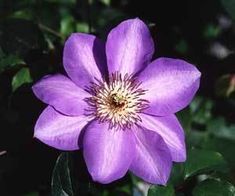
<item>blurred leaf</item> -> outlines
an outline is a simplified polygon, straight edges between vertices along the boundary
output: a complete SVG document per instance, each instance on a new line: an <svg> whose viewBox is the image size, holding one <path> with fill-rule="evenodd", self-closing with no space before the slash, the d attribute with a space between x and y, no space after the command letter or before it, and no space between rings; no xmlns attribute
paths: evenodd
<svg viewBox="0 0 235 196"><path fill-rule="evenodd" d="M212 151L195 149L192 149L188 151L187 161L185 163L185 178L204 173L215 170L221 171L225 171L227 169L227 165L223 157L220 153Z"/></svg>
<svg viewBox="0 0 235 196"><path fill-rule="evenodd" d="M180 122L186 132L189 132L191 128L192 117L191 114L189 107L187 107L176 114L179 119Z"/></svg>
<svg viewBox="0 0 235 196"><path fill-rule="evenodd" d="M201 147L203 143L206 139L208 137L208 133L206 132L196 131L194 130L190 132L186 135L187 139L187 142L188 146L193 148L197 147Z"/></svg>
<svg viewBox="0 0 235 196"><path fill-rule="evenodd" d="M24 10L28 8L32 8L32 7L35 2L31 0L19 0L21 1L15 0L1 0L0 7L0 18L2 18L1 16L5 17L6 16L11 14L12 13L16 11Z"/></svg>
<svg viewBox="0 0 235 196"><path fill-rule="evenodd" d="M101 3L102 1L105 5L110 6L111 0L101 0Z"/></svg>
<svg viewBox="0 0 235 196"><path fill-rule="evenodd" d="M15 75L12 80L12 87L13 91L14 91L23 84L32 82L32 77L31 79L30 73L28 68L21 68Z"/></svg>
<svg viewBox="0 0 235 196"><path fill-rule="evenodd" d="M148 191L148 196L174 196L175 194L174 189L172 185L167 185L169 186L151 186Z"/></svg>
<svg viewBox="0 0 235 196"><path fill-rule="evenodd" d="M0 73L4 71L5 71L5 70L20 64L25 64L23 60L16 55L8 55L4 54L4 51L3 53L1 46L0 48Z"/></svg>
<svg viewBox="0 0 235 196"><path fill-rule="evenodd" d="M194 121L201 124L206 124L208 120L210 120L212 115L211 114L211 110L213 106L213 101L209 99L207 99L203 97L196 97L190 105L190 109L192 114L193 120Z"/></svg>
<svg viewBox="0 0 235 196"><path fill-rule="evenodd" d="M208 180L203 181L196 186L193 191L193 196L234 196L235 194L235 187L231 184L229 182L212 179L208 179Z"/></svg>
<svg viewBox="0 0 235 196"><path fill-rule="evenodd" d="M69 154L67 153L62 153L58 158L55 165L52 176L52 182L51 186L52 190L52 196L73 196L74 194L73 190L71 177L69 165Z"/></svg>
<svg viewBox="0 0 235 196"><path fill-rule="evenodd" d="M229 125L231 126L226 125L226 122L224 118L222 117L217 117L219 118L215 118L208 123L208 131L214 135L215 135L222 138L222 137L225 138L233 140L235 140L235 125Z"/></svg>
<svg viewBox="0 0 235 196"><path fill-rule="evenodd" d="M95 12L90 13L93 15L91 17L96 19L93 23L93 27L103 36L107 34L107 32L111 30L110 27L113 26L128 17L122 12L123 11L116 9L111 8L113 7L107 7L104 9L98 9L94 8ZM113 25L110 25L111 24Z"/></svg>
<svg viewBox="0 0 235 196"><path fill-rule="evenodd" d="M37 192L31 192L29 193L23 195L25 196L39 196L41 195Z"/></svg>
<svg viewBox="0 0 235 196"><path fill-rule="evenodd" d="M235 93L235 74L227 74L229 75L225 75L219 78L216 83L215 87L215 91L218 96L227 97L229 97L234 91Z"/></svg>
<svg viewBox="0 0 235 196"><path fill-rule="evenodd" d="M68 4L73 4L77 1L75 0L46 0L49 2L59 3L64 5L65 4L70 5Z"/></svg>
<svg viewBox="0 0 235 196"><path fill-rule="evenodd" d="M182 54L186 54L188 50L188 45L185 39L181 39L177 44L176 42L175 50L180 53Z"/></svg>
<svg viewBox="0 0 235 196"><path fill-rule="evenodd" d="M30 50L41 50L46 47L46 43L44 38L42 34L37 25L36 25L31 21L26 20L22 19L10 19L8 20L4 20L0 22L0 44L4 52L11 54L22 56L24 57L24 55L28 54Z"/></svg>
<svg viewBox="0 0 235 196"><path fill-rule="evenodd" d="M218 152L221 153L228 163L231 168L235 169L235 156L232 156L235 154L235 150L234 145L235 147L235 141L230 139L214 137L208 137L207 140L205 140L202 146L204 149L213 150Z"/></svg>
<svg viewBox="0 0 235 196"><path fill-rule="evenodd" d="M73 17L69 15L67 15L63 17L60 23L60 33L65 37L66 37L71 34L71 33L75 31L75 22Z"/></svg>
<svg viewBox="0 0 235 196"><path fill-rule="evenodd" d="M180 163L174 163L173 167L172 168L170 177L169 182L170 183L174 185L175 186L179 185L180 184L184 181L184 164Z"/></svg>
<svg viewBox="0 0 235 196"><path fill-rule="evenodd" d="M221 0L221 2L225 9L231 17L234 21L235 19L235 1L233 0Z"/></svg>
<svg viewBox="0 0 235 196"><path fill-rule="evenodd" d="M61 6L58 2L45 1L41 1L40 7L41 9L36 8L35 12L36 12L38 16L40 13L40 17L39 22L40 24L48 27L54 30L55 31L59 31L60 26L61 14L60 10L62 9L63 10L67 9L66 5Z"/></svg>
<svg viewBox="0 0 235 196"><path fill-rule="evenodd" d="M208 24L204 30L204 34L203 32L205 38L209 39L216 38L219 34L221 31L221 29L219 28L220 27L213 24Z"/></svg>
<svg viewBox="0 0 235 196"><path fill-rule="evenodd" d="M83 22L80 22L76 24L76 31L79 32L88 33L89 31L89 25L87 23Z"/></svg>
<svg viewBox="0 0 235 196"><path fill-rule="evenodd" d="M27 20L35 18L33 16L33 10L29 9L25 9L23 10L19 10L15 12L12 14L11 15L12 18L24 19Z"/></svg>

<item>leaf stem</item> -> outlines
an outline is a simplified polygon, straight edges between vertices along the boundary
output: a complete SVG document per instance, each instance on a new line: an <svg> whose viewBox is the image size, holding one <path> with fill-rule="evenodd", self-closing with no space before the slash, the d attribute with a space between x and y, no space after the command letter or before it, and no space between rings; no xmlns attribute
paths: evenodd
<svg viewBox="0 0 235 196"><path fill-rule="evenodd" d="M49 27L44 25L40 23L38 24L40 29L44 31L46 31L54 35L63 39L64 38L62 34L59 33Z"/></svg>

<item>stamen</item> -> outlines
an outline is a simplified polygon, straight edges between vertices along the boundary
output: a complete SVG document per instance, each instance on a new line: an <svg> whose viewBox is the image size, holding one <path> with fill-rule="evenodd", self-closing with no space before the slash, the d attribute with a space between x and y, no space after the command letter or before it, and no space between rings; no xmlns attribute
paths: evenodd
<svg viewBox="0 0 235 196"><path fill-rule="evenodd" d="M84 100L88 103L89 107L86 111L87 111L86 115L94 117L101 122L108 122L111 128L114 127L118 127L122 129L129 128L140 121L139 113L148 107L148 101L144 99L141 99L141 96L145 94L146 90L140 88L141 83L131 76L128 76L126 73L123 78L122 75L117 72L111 74L109 79L109 83L100 81L97 80L97 83L92 83L88 90L92 96Z"/></svg>

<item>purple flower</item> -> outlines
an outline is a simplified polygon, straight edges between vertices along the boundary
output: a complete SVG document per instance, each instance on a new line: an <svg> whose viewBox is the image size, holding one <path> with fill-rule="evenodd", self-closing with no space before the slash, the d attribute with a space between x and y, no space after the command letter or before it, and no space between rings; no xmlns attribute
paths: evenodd
<svg viewBox="0 0 235 196"><path fill-rule="evenodd" d="M159 58L151 62L154 49L154 44L147 26L140 19L131 19L123 22L113 29L109 34L105 45L93 35L78 33L72 34L65 43L63 61L68 77L61 74L46 76L33 86L33 90L36 96L48 105L39 118L35 126L34 136L46 144L61 150L76 150L82 148L88 170L94 180L103 183L109 183L124 176L128 170L149 183L166 185L173 162L183 162L186 158L186 153L183 129L174 114L188 105L199 87L200 73L194 66L182 60L167 58Z"/></svg>

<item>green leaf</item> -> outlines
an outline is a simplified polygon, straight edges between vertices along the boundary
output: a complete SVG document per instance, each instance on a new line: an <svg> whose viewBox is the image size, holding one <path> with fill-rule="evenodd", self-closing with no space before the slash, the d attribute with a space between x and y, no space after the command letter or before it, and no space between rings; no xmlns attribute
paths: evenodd
<svg viewBox="0 0 235 196"><path fill-rule="evenodd" d="M89 31L89 25L87 23L83 22L80 22L76 24L76 31L79 32L88 33Z"/></svg>
<svg viewBox="0 0 235 196"><path fill-rule="evenodd" d="M52 196L73 196L74 194L72 185L72 181L70 172L69 163L69 154L67 153L62 153L58 158L55 165L53 172L52 179L51 187L52 189Z"/></svg>
<svg viewBox="0 0 235 196"><path fill-rule="evenodd" d="M189 147L190 148L201 147L204 143L204 142L208 137L208 132L204 131L192 131L190 132L186 135L187 139L187 143Z"/></svg>
<svg viewBox="0 0 235 196"><path fill-rule="evenodd" d="M235 126L234 124L230 125L227 125L227 123L224 117L217 117L208 122L208 131L212 134L220 138L226 138L231 140L235 140Z"/></svg>
<svg viewBox="0 0 235 196"><path fill-rule="evenodd" d="M208 179L204 181L203 181L196 186L193 191L193 196L234 196L235 194L235 188L233 185L226 181L217 180L213 179Z"/></svg>
<svg viewBox="0 0 235 196"><path fill-rule="evenodd" d="M63 8L65 9L60 9L61 20L60 21L60 34L63 35L64 38L68 36L72 33L76 31L76 22L75 18L71 15L71 13L69 9Z"/></svg>
<svg viewBox="0 0 235 196"><path fill-rule="evenodd" d="M221 2L225 9L231 17L234 21L235 19L235 1L233 0L221 0Z"/></svg>
<svg viewBox="0 0 235 196"><path fill-rule="evenodd" d="M208 137L204 142L202 146L204 149L216 151L221 153L232 169L235 169L235 156L232 156L235 154L235 150L234 145L235 147L235 141L231 139L214 136L215 137Z"/></svg>
<svg viewBox="0 0 235 196"><path fill-rule="evenodd" d="M25 64L23 60L16 55L6 55L3 51L1 47L0 48L0 73L8 69L20 64Z"/></svg>
<svg viewBox="0 0 235 196"><path fill-rule="evenodd" d="M186 132L187 133L189 132L191 128L192 118L191 112L189 108L189 107L186 108L177 113L177 116L181 124Z"/></svg>
<svg viewBox="0 0 235 196"><path fill-rule="evenodd" d="M71 33L75 31L75 22L74 18L70 15L66 15L61 19L60 26L60 33L65 37L70 35Z"/></svg>
<svg viewBox="0 0 235 196"><path fill-rule="evenodd" d="M180 39L178 43L176 43L175 50L180 53L182 54L186 54L188 50L188 45L185 39L181 39L181 41Z"/></svg>
<svg viewBox="0 0 235 196"><path fill-rule="evenodd" d="M19 70L15 75L12 80L12 88L14 92L17 88L26 83L28 83L32 82L32 77L31 79L30 73L28 68L23 68Z"/></svg>
<svg viewBox="0 0 235 196"><path fill-rule="evenodd" d="M169 186L151 186L148 191L148 196L174 196L175 194L174 189L172 185L167 185Z"/></svg>
<svg viewBox="0 0 235 196"><path fill-rule="evenodd" d="M101 2L108 6L110 6L111 2L111 0L101 0Z"/></svg>
<svg viewBox="0 0 235 196"><path fill-rule="evenodd" d="M206 124L208 120L210 120L212 116L211 112L213 105L213 101L209 99L207 99L203 97L196 97L190 105L191 114L193 118L193 121L202 124Z"/></svg>
<svg viewBox="0 0 235 196"><path fill-rule="evenodd" d="M188 151L187 161L185 163L185 170L184 174L185 178L187 178L196 175L209 172L212 171L225 171L225 170L227 167L227 165L223 157L220 153L212 151L202 150L196 149L192 149Z"/></svg>
<svg viewBox="0 0 235 196"><path fill-rule="evenodd" d="M176 186L177 185L181 184L184 180L184 164L182 163L174 163L172 168L170 178L168 183L170 183Z"/></svg>
<svg viewBox="0 0 235 196"><path fill-rule="evenodd" d="M203 33L205 38L210 39L216 38L220 33L221 31L221 29L217 26L213 24L208 24L205 28Z"/></svg>

